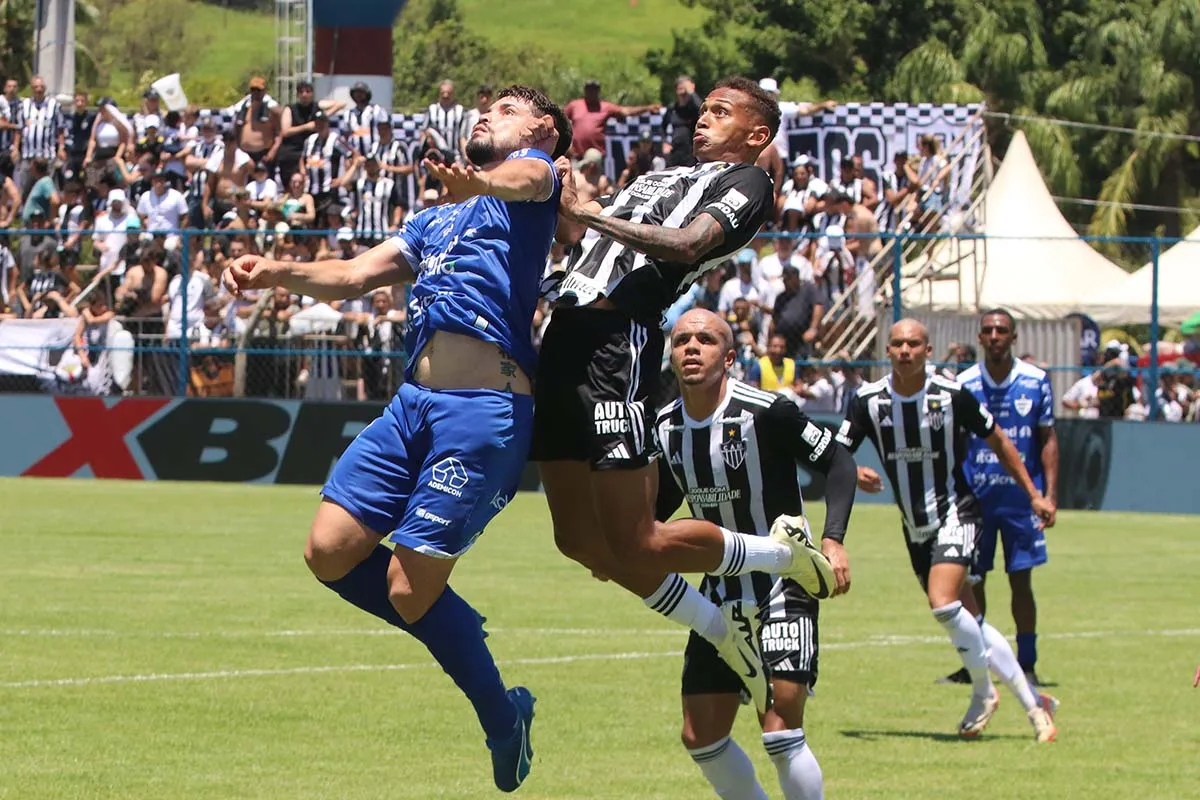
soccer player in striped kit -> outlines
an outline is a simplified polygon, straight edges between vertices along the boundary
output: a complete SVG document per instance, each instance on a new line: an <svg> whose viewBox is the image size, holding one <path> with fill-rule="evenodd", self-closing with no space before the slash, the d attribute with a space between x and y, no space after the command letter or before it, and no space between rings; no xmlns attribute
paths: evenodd
<svg viewBox="0 0 1200 800"><path fill-rule="evenodd" d="M908 318L891 326L887 350L893 370L881 380L861 386L839 431L839 440L853 451L868 437L878 452L902 514L903 528L912 567L927 597L932 613L948 634L971 677L972 700L959 726L960 737L979 737L999 705L999 696L989 676L989 666L1019 699L1040 743L1054 740L1056 733L1049 700L1034 694L1008 642L994 627L983 621L967 580L982 526L981 508L964 475L968 438L973 434L985 440L999 462L1029 499L1032 510L1043 523L1053 523L1056 506L1038 490L1009 439L971 393L957 383L925 369L931 350L926 326ZM870 493L882 489L881 477L869 468L859 468L859 486Z"/></svg>
<svg viewBox="0 0 1200 800"><path fill-rule="evenodd" d="M812 422L789 399L753 388L727 375L736 355L731 327L710 311L695 308L681 316L671 334L671 362L682 396L660 411L653 431L659 448L657 518L666 521L686 498L692 516L767 538L772 521L784 514L791 524L806 527L797 466L826 474L826 518L821 549L841 551L854 499L857 474L852 456L835 439L832 431ZM772 709L760 717L763 745L774 763L785 800L820 800L823 796L822 770L808 745L803 725L805 702L818 674L817 601L794 581L761 572L732 575L727 571L706 576L700 588L715 604L734 598L750 599L762 621L760 642L763 659L769 667L774 699ZM682 742L719 797L767 800L748 757L730 735L745 684L710 643L693 631L686 647L682 680L683 708ZM843 554L837 559L832 596L849 590L849 564ZM734 569L744 556L734 552L725 567Z"/></svg>

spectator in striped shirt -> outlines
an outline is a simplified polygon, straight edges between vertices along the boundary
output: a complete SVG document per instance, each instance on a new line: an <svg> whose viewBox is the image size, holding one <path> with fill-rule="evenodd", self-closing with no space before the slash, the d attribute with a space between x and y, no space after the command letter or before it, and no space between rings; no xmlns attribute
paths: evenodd
<svg viewBox="0 0 1200 800"><path fill-rule="evenodd" d="M15 134L19 127L16 123L16 117L20 101L18 95L18 82L14 79L8 79L4 85L3 95L0 95L0 153L10 154Z"/></svg>
<svg viewBox="0 0 1200 800"><path fill-rule="evenodd" d="M396 202L406 209L410 207L414 183L413 178L415 167L408 153L408 143L394 138L391 120L381 121L378 127L380 168L395 181L397 194Z"/></svg>
<svg viewBox="0 0 1200 800"><path fill-rule="evenodd" d="M350 187L351 207L355 225L356 240L369 248L383 242L392 230L400 227L403 211L395 201L396 195L395 181L381 170L378 154L372 150L363 160L356 159L346 177Z"/></svg>
<svg viewBox="0 0 1200 800"><path fill-rule="evenodd" d="M340 118L341 133L345 136L351 149L364 156L378 144L378 129L380 120L390 120L388 113L379 105L371 103L372 95L370 87L364 82L359 81L353 85L349 93L354 105L344 111Z"/></svg>
<svg viewBox="0 0 1200 800"><path fill-rule="evenodd" d="M35 76L31 81L31 96L21 100L16 121L19 126L13 145L17 184L24 197L35 180L31 172L33 160L39 158L51 163L56 157L65 161L65 134L63 128L61 108L57 100L46 96L46 86L43 77Z"/></svg>
<svg viewBox="0 0 1200 800"><path fill-rule="evenodd" d="M352 153L340 136L331 132L329 121L324 113L319 110L312 115L317 131L306 139L303 149L303 162L307 171L308 187L314 201L318 219L323 218L328 212L329 208L337 203L339 199L338 187L334 183L342 174L344 161L350 157Z"/></svg>
<svg viewBox="0 0 1200 800"><path fill-rule="evenodd" d="M462 105L456 102L456 92L454 82L445 79L439 86L438 101L430 105L426 112L426 135L432 137L432 145L444 155L447 163L465 162L465 142L470 130L464 130L464 120L466 113Z"/></svg>

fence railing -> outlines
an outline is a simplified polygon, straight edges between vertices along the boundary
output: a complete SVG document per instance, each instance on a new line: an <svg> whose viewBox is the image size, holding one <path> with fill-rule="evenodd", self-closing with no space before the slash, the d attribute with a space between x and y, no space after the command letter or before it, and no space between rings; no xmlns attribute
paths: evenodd
<svg viewBox="0 0 1200 800"><path fill-rule="evenodd" d="M266 299L237 302L213 288L224 258L239 251L266 248L269 253L296 247L311 255L311 242L336 238L336 231L292 231L280 237L269 231L132 230L126 231L126 258L99 268L100 253L85 244L76 267L40 267L63 272L63 280L81 287L68 298L71 312L58 308L41 314L40 328L26 320L0 321L0 391L13 388L49 391L99 391L77 377L88 371L77 350L95 354L105 364L96 383L103 391L128 394L353 398L394 390L403 373L402 319L393 320L383 347L371 335L371 309L358 300L350 313L325 308L321 315L273 314ZM1103 326L1140 325L1148 349L1130 367L1148 385L1147 402L1154 416L1160 364L1177 356L1199 361L1200 332L1181 353L1160 353L1161 332L1200 311L1200 239L1075 237L1071 240L1141 245L1151 255L1148 263L1131 276L1110 263L1108 272L1089 274L1065 290L1058 277L1072 265L1038 261L1039 242L1065 241L1065 237L996 237L975 231L968 212L949 231L942 216L929 216L922 226L869 234L846 233L846 239L879 240L878 255L858 258L851 268L839 258L830 270L812 277L827 311L816 362L840 360L878 368L880 332L888 320L929 313L975 315L991 305L1011 307L1020 320L1057 319L1076 313L1084 330L1076 351L1104 348L1097 334ZM110 321L104 331L75 331L79 321L45 324L80 312L98 292L114 307L123 273L138 263L130 244L147 237L158 247L168 235L177 235L177 249L167 257L171 278L161 304L147 303ZM786 235L817 261L833 249L827 237L812 233L762 233L760 250ZM1025 242L1029 263L989 261L987 254L1005 241ZM9 230L9 245L37 248L37 238L55 242L54 230ZM1087 366L1079 355L1050 358L1052 371L1064 374ZM866 305L854 299L867 274L874 277L874 288ZM935 270L969 248L976 255L937 275ZM4 300L13 305L11 286L5 284ZM89 244L94 230L76 232ZM40 315L33 308L20 310L25 318ZM87 340L77 348L75 333ZM192 280L199 270L209 277Z"/></svg>

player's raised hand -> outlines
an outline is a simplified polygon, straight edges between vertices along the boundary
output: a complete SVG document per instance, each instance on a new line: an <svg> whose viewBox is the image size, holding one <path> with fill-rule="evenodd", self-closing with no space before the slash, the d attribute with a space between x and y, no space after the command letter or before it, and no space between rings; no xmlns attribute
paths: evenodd
<svg viewBox="0 0 1200 800"><path fill-rule="evenodd" d="M250 254L239 257L226 267L222 274L222 283L227 290L236 296L240 296L243 292L251 290L269 288L275 286L274 273L268 259L256 254Z"/></svg>
<svg viewBox="0 0 1200 800"><path fill-rule="evenodd" d="M1056 508L1054 503L1047 498L1040 496L1031 501L1033 513L1041 520L1043 527L1049 528L1054 526L1056 519Z"/></svg>
<svg viewBox="0 0 1200 800"><path fill-rule="evenodd" d="M428 173L444 185L448 194L454 202L458 202L486 193L488 185L485 177L474 165L468 164L464 165L456 162L451 164L444 164L425 159L423 165Z"/></svg>
<svg viewBox="0 0 1200 800"><path fill-rule="evenodd" d="M835 586L829 597L834 597L847 593L850 589L850 572L847 554L842 543L830 538L822 538L821 543L821 549L822 553L830 563L833 569L835 578Z"/></svg>
<svg viewBox="0 0 1200 800"><path fill-rule="evenodd" d="M868 467L857 467L857 486L864 491L872 494L881 492L883 487L880 475L875 471Z"/></svg>
<svg viewBox="0 0 1200 800"><path fill-rule="evenodd" d="M574 221L576 212L582 207L575 181L575 172L571 163L566 157L561 157L555 161L555 168L558 174L561 185L560 205L559 212L566 219Z"/></svg>

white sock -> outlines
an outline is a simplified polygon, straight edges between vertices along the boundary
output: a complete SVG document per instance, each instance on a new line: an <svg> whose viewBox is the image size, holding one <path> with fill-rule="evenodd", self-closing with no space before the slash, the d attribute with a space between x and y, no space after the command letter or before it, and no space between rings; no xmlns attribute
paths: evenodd
<svg viewBox="0 0 1200 800"><path fill-rule="evenodd" d="M770 800L757 781L752 763L746 753L730 737L726 737L717 742L704 748L688 749L689 754L699 767L707 780L713 787L718 797L724 800Z"/></svg>
<svg viewBox="0 0 1200 800"><path fill-rule="evenodd" d="M1026 712L1033 710L1038 704L1037 698L1031 689L1023 671L1010 645L1003 635L986 621L981 621L980 625L989 653L988 662L991 669L1016 696Z"/></svg>
<svg viewBox="0 0 1200 800"><path fill-rule="evenodd" d="M764 536L742 534L721 528L724 539L724 553L721 563L712 574L730 576L758 571L772 573L777 573L791 565L793 556L791 549L783 544Z"/></svg>
<svg viewBox="0 0 1200 800"><path fill-rule="evenodd" d="M982 631L978 623L963 607L959 600L948 605L933 609L933 614L937 620L947 631L966 668L971 675L974 693L978 696L987 696L993 689L988 672L988 659L987 650Z"/></svg>
<svg viewBox="0 0 1200 800"><path fill-rule="evenodd" d="M823 800L823 775L815 756L807 745L805 734L802 728L764 734L762 736L764 746L776 768L785 800Z"/></svg>
<svg viewBox="0 0 1200 800"><path fill-rule="evenodd" d="M693 630L711 642L721 642L726 634L726 625L718 607L678 574L670 574L651 595L643 599L645 605L670 620Z"/></svg>

